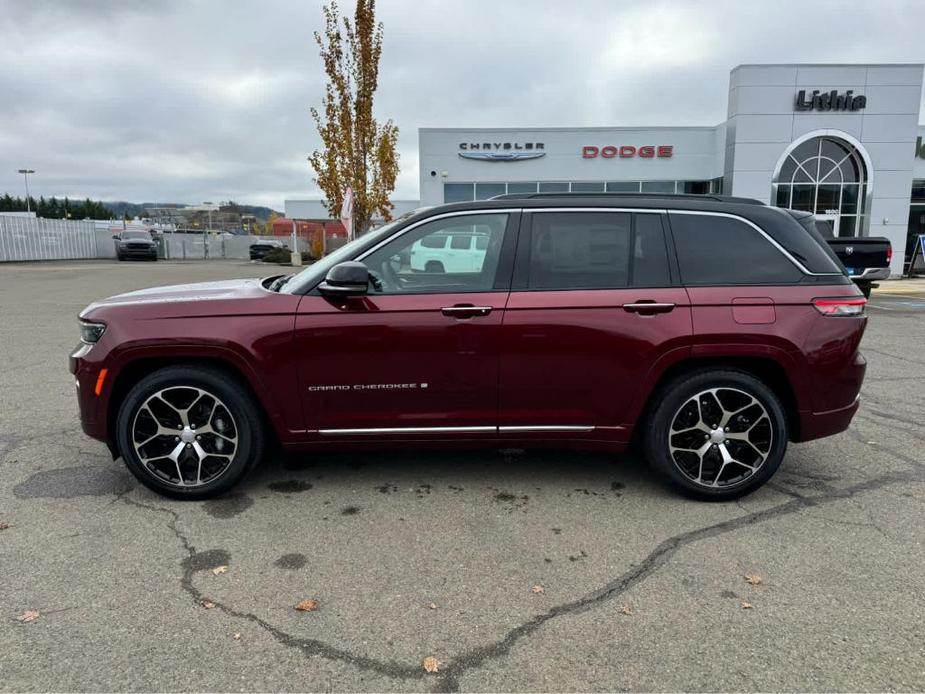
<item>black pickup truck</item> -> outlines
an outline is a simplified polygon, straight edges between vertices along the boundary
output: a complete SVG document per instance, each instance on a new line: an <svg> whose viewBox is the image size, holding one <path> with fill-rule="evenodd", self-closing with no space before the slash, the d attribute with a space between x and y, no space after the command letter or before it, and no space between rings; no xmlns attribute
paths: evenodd
<svg viewBox="0 0 925 694"><path fill-rule="evenodd" d="M846 269L848 274L861 290L865 297L869 297L872 288L877 287L876 280L889 278L890 272L889 266L892 258L892 249L890 241L884 237L834 237L830 224L823 220L818 220L809 212L789 211L799 223L808 229L818 231L827 242L834 254Z"/></svg>

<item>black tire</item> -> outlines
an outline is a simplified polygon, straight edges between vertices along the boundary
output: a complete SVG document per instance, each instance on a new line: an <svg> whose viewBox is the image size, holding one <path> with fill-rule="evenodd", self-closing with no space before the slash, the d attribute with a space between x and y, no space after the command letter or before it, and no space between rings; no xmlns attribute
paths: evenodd
<svg viewBox="0 0 925 694"><path fill-rule="evenodd" d="M764 382L747 373L734 370L709 369L686 374L670 382L652 397L656 404L646 421L643 439L646 456L652 468L675 488L694 498L720 501L734 499L753 492L770 479L779 467L785 454L789 435L786 416L777 396ZM752 437L757 436L758 447L735 440L722 441L712 446L711 434L682 426L671 433L676 417L682 422L684 415L696 413L700 420L716 419L714 401L692 401L693 397L717 387L727 402L747 403L746 395L754 399L765 410L755 409L744 410L745 414L755 416L755 421L745 435ZM703 445L714 449L693 458L685 450L669 451L669 440L679 448L686 448L684 436L698 437L704 435ZM750 472L740 463L729 463L726 475L720 461L722 457L718 449L749 460L756 469ZM734 417L729 419L730 432L737 426L746 427L749 419L743 415L739 422ZM699 466L696 478L682 470L684 464ZM717 422L706 422L706 429L712 429ZM719 486L709 486L713 481L720 481ZM689 432L679 438L678 431ZM763 454L763 462L756 464ZM710 479L713 469L716 475ZM767 451L759 450L766 445Z"/></svg>
<svg viewBox="0 0 925 694"><path fill-rule="evenodd" d="M871 295L872 288L869 283L859 283L858 286L862 293L865 298L869 299Z"/></svg>
<svg viewBox="0 0 925 694"><path fill-rule="evenodd" d="M427 261L425 265L425 272L434 274L441 273L445 273L444 265L439 261Z"/></svg>
<svg viewBox="0 0 925 694"><path fill-rule="evenodd" d="M121 254L117 254L117 260L121 262L125 260L125 257Z"/></svg>
<svg viewBox="0 0 925 694"><path fill-rule="evenodd" d="M116 419L116 442L120 453L129 470L142 484L163 495L177 499L198 500L219 496L232 488L253 468L263 455L265 438L263 422L259 406L249 391L235 378L222 370L196 366L175 366L161 369L145 377L134 386L123 401ZM200 389L216 397L232 416L232 425L236 434L236 446L230 463L223 463L224 469L212 479L197 486L182 486L166 481L146 467L133 444L133 426L145 401L153 395L168 388L191 388ZM214 421L214 408L208 420L210 424Z"/></svg>

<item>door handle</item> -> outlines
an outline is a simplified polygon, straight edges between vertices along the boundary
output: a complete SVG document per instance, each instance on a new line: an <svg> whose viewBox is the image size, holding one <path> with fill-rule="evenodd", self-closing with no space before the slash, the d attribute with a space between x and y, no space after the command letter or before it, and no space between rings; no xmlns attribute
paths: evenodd
<svg viewBox="0 0 925 694"><path fill-rule="evenodd" d="M626 312L635 313L642 315L650 315L658 313L666 313L672 311L675 307L675 303L664 303L652 301L642 300L634 303L624 304L623 308Z"/></svg>
<svg viewBox="0 0 925 694"><path fill-rule="evenodd" d="M441 308L441 311L445 316L457 318L464 318L481 317L489 315L493 308L489 306L476 306L469 304L459 304L453 306Z"/></svg>

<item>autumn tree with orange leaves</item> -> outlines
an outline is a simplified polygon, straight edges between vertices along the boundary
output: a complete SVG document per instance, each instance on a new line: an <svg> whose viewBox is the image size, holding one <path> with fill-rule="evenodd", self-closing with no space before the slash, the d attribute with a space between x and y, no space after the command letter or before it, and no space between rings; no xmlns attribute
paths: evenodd
<svg viewBox="0 0 925 694"><path fill-rule="evenodd" d="M310 108L322 142L322 147L307 158L316 174L315 181L325 195L325 206L332 217L338 217L346 190L349 186L354 192L353 215L355 233L360 234L367 230L374 215L390 221L393 206L389 200L398 172L398 155L396 151L398 128L389 120L380 126L373 115L373 102L378 83L379 64L382 48L383 25L375 20L375 0L357 0L354 18L340 17L335 1L323 7L325 27L324 33L314 32L328 79L322 109Z"/></svg>

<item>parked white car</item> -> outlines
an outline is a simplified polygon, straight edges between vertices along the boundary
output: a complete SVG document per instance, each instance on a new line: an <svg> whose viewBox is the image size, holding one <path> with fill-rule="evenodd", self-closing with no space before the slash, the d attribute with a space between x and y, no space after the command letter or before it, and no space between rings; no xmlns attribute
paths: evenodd
<svg viewBox="0 0 925 694"><path fill-rule="evenodd" d="M437 233L422 237L412 245L410 253L410 266L413 271L436 273L444 272L453 273L480 272L489 246L489 236L485 233L466 231Z"/></svg>

